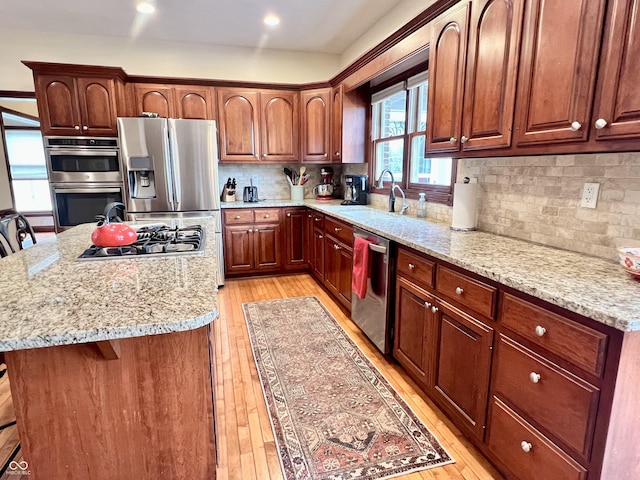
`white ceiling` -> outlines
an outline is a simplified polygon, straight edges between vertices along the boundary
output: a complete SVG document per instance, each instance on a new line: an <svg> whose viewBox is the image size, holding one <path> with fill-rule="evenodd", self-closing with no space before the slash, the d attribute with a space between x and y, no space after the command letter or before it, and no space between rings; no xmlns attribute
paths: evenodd
<svg viewBox="0 0 640 480"><path fill-rule="evenodd" d="M122 37L137 37L149 40L163 40L181 42L330 53L339 54L403 0L168 0L156 0L157 9L154 14L145 16L136 12L134 0L0 0L0 28ZM261 21L267 13L277 14L283 20L278 27L268 27Z"/></svg>

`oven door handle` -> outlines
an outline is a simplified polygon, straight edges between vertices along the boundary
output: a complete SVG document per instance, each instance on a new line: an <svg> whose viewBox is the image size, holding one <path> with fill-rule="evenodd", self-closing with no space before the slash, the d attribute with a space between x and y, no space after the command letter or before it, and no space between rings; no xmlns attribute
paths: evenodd
<svg viewBox="0 0 640 480"><path fill-rule="evenodd" d="M55 193L79 194L90 193L117 193L121 192L121 188L117 187L110 187L102 188L104 187L92 188L68 188L61 187L57 188L53 188Z"/></svg>
<svg viewBox="0 0 640 480"><path fill-rule="evenodd" d="M95 157L110 156L116 157L118 154L118 152L113 150L77 150L55 149L48 149L47 151L50 156L91 156Z"/></svg>

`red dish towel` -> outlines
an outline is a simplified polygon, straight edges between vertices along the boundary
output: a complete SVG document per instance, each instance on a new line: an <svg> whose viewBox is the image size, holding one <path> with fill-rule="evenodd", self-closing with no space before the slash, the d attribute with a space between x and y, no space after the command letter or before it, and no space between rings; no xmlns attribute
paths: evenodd
<svg viewBox="0 0 640 480"><path fill-rule="evenodd" d="M360 299L365 299L367 288L367 282L369 274L369 245L371 242L366 239L360 237L356 237L354 243L353 271L352 282L352 289Z"/></svg>

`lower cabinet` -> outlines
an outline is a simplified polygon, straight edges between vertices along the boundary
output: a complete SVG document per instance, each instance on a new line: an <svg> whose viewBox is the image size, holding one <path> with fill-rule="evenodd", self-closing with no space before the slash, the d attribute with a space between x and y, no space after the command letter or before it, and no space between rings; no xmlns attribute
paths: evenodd
<svg viewBox="0 0 640 480"><path fill-rule="evenodd" d="M353 251L352 247L342 242L329 234L325 234L324 239L324 284L344 306L350 310L351 306Z"/></svg>
<svg viewBox="0 0 640 480"><path fill-rule="evenodd" d="M308 212L306 208L284 208L284 220L285 252L284 267L286 270L306 268L308 264L308 260L306 252L307 245L306 240L307 216Z"/></svg>

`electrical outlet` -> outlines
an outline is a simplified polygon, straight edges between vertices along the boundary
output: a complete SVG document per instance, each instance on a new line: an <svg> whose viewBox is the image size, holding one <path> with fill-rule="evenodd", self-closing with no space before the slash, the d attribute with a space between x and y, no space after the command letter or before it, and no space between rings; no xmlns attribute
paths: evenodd
<svg viewBox="0 0 640 480"><path fill-rule="evenodd" d="M588 208L596 208L599 190L599 183L585 183L582 194L581 207Z"/></svg>

